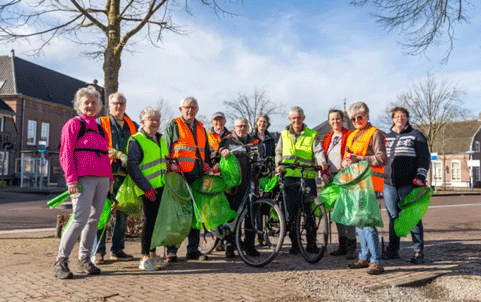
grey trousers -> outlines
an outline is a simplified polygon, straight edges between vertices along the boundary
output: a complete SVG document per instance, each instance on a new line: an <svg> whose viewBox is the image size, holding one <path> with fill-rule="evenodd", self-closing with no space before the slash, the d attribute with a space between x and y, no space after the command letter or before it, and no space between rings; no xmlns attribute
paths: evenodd
<svg viewBox="0 0 481 302"><path fill-rule="evenodd" d="M110 181L108 177L102 177L86 176L79 178L79 184L82 188L81 192L72 196L71 197L74 217L72 221L65 231L61 239L57 259L64 258L68 259L73 247L80 236L79 255L79 260L90 258L93 242L96 236L99 219L103 209L110 185Z"/></svg>

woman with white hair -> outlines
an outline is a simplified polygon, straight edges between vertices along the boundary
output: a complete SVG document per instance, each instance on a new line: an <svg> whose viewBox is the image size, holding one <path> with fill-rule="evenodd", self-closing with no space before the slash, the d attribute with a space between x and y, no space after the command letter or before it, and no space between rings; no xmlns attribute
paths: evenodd
<svg viewBox="0 0 481 302"><path fill-rule="evenodd" d="M165 158L169 155L165 140L159 132L161 114L158 109L151 107L146 107L140 114L141 130L130 138L128 145L128 151L127 170L135 185L134 190L137 195L142 197L143 207L143 218L144 218L141 236L141 248L142 258L138 269L152 271L157 270L165 265L162 258L156 255L156 250L150 248L153 233L165 182L165 175L167 172L167 167Z"/></svg>
<svg viewBox="0 0 481 302"><path fill-rule="evenodd" d="M113 179L108 153L108 141L104 130L96 120L102 106L99 93L91 87L78 89L73 103L78 115L67 122L62 129L60 155L60 163L65 176L72 202L73 214L73 220L66 229L62 237L56 262L54 266L55 276L61 279L71 279L73 275L68 266L68 259L76 241L80 236L79 259L79 270L91 275L100 274L100 270L90 260L92 247L96 234L99 219Z"/></svg>
<svg viewBox="0 0 481 302"><path fill-rule="evenodd" d="M371 125L369 121L369 109L366 104L362 102L358 102L351 105L348 110L348 114L353 124L356 129L349 136L346 143L345 155L342 161L342 168L360 161L367 161L372 169L372 179L375 192L383 192L384 180L383 175L384 171L384 167L387 161L386 145L384 136L379 129ZM379 241L379 236L376 227L357 227L361 250L359 257L355 262L348 265L352 269L368 268L367 273L375 275L385 272L382 263L381 247Z"/></svg>

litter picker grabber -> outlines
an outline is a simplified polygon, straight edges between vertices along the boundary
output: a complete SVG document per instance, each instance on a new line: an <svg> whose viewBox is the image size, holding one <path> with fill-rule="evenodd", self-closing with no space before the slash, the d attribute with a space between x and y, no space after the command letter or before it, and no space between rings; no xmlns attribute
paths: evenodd
<svg viewBox="0 0 481 302"><path fill-rule="evenodd" d="M107 219L107 223L110 219L111 215L116 213L118 201L115 198L112 193L109 192L107 198L108 200L109 198L112 202L112 204L109 216ZM105 225L104 227L100 237L99 236L98 241L95 247L92 252L91 260L94 264L95 262L95 255L96 255L100 245L100 243L105 235L107 227Z"/></svg>

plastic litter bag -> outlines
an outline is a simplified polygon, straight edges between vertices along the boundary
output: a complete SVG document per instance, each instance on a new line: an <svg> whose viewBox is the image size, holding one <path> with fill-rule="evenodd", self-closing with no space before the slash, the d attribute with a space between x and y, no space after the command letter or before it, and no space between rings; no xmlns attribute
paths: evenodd
<svg viewBox="0 0 481 302"><path fill-rule="evenodd" d="M279 176L275 175L272 177L267 176L259 179L259 188L263 190L263 191L267 193L272 191L273 187L274 189L278 183L278 177Z"/></svg>
<svg viewBox="0 0 481 302"><path fill-rule="evenodd" d="M47 202L47 206L52 209L56 207L62 203L70 197L69 191L68 190L53 198ZM82 186L80 185L78 185L78 187L80 191L82 190Z"/></svg>
<svg viewBox="0 0 481 302"><path fill-rule="evenodd" d="M227 158L221 156L220 164L220 168L221 174L227 186L231 188L240 185L242 181L242 175L240 165L237 158L231 152Z"/></svg>
<svg viewBox="0 0 481 302"><path fill-rule="evenodd" d="M167 173L165 181L165 185L160 203L152 238L151 245L151 249L160 246L179 246L188 235L192 226L193 214L193 209L190 195L185 182L181 175L176 173Z"/></svg>
<svg viewBox="0 0 481 302"><path fill-rule="evenodd" d="M204 223L206 229L213 229L236 217L238 213L231 209L228 201L223 191L226 186L224 180L218 176L207 175L202 178L195 181L191 187L195 202L199 213L194 208L193 228L198 229L203 229L202 222Z"/></svg>
<svg viewBox="0 0 481 302"><path fill-rule="evenodd" d="M383 227L383 223L373 186L371 175L371 169L367 161L361 161L345 168L336 175L333 181L336 186L340 187L340 193L334 205L332 216L332 221L345 225L364 227Z"/></svg>
<svg viewBox="0 0 481 302"><path fill-rule="evenodd" d="M117 208L118 210L130 215L139 214L142 210L142 201L141 197L136 195L134 188L134 183L131 177L128 175L124 180L121 185L115 198L118 202Z"/></svg>
<svg viewBox="0 0 481 302"><path fill-rule="evenodd" d="M100 217L99 219L98 228L99 230L104 229L109 220L112 209L112 202L108 197L105 202L105 204Z"/></svg>
<svg viewBox="0 0 481 302"><path fill-rule="evenodd" d="M330 182L330 183L323 187L321 192L318 197L321 202L323 203L326 210L326 212L330 210L334 205L334 204L338 197L341 189L332 182Z"/></svg>
<svg viewBox="0 0 481 302"><path fill-rule="evenodd" d="M415 187L408 195L399 202L399 206L401 209L399 216L394 222L394 227L397 237L406 237L419 222L429 207L430 199L433 194L433 190L428 187Z"/></svg>

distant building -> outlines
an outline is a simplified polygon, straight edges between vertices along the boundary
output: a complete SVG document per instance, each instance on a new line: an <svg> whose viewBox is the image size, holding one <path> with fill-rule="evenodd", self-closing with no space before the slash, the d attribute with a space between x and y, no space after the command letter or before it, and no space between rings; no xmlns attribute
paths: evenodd
<svg viewBox="0 0 481 302"><path fill-rule="evenodd" d="M87 83L17 57L16 57L13 50L9 56L0 56L0 179L10 183L33 187L43 187L64 183L63 173L59 164L59 151L61 130L66 121L76 115L72 102L77 90L88 85ZM9 150L4 150L3 143L11 143L13 148Z"/></svg>

